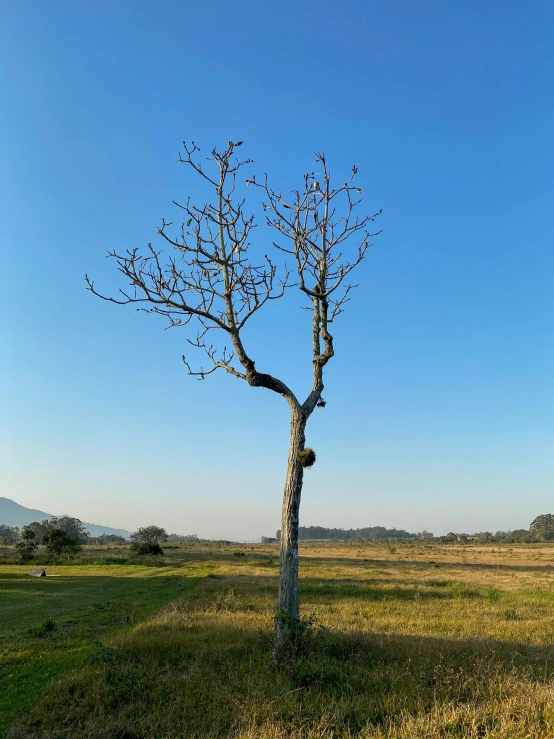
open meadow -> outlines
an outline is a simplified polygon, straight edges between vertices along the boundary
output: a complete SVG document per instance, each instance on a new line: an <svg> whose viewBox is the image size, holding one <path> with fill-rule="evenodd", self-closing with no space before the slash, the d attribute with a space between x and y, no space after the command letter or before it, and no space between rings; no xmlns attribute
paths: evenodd
<svg viewBox="0 0 554 739"><path fill-rule="evenodd" d="M453 737L554 737L554 545L486 546L424 545L414 543L301 542L300 585L302 614L307 617L295 657L278 672L271 666L272 626L278 574L277 544L236 545L191 543L144 562L130 560L128 548L85 548L77 564L46 566L47 578L29 578L30 565L11 564L6 549L0 567L0 737L130 739L134 738L221 737L260 739L283 737L389 737L397 739Z"/></svg>

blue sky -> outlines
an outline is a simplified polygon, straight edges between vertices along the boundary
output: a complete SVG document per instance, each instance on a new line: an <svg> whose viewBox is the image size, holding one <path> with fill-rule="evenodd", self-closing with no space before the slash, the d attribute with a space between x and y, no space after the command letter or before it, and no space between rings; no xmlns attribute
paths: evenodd
<svg viewBox="0 0 554 739"><path fill-rule="evenodd" d="M198 184L176 159L183 139L194 139L205 151L232 138L285 190L297 185L303 172L313 169L313 150L324 150L339 181L356 162L368 212L383 208L379 235L358 274L359 288L334 330L336 354L325 375L327 407L312 416L307 437L319 460L305 480L300 523L350 527L382 525L437 532L526 528L535 515L554 510L553 296L554 96L554 11L551 2L361 2L201 3L129 1L84 3L5 2L0 30L0 132L3 266L0 276L0 494L32 507L128 529L155 522L177 532L243 538L272 534L278 526L288 444L288 409L283 399L222 374L200 382L188 377L181 362L187 329L164 331L164 320L106 304L85 291L85 271L107 292L122 285L105 251L146 245L163 218L179 218L170 201L194 196ZM310 326L307 316L288 300L254 321L246 338L259 369L276 373L301 395L308 390Z"/></svg>

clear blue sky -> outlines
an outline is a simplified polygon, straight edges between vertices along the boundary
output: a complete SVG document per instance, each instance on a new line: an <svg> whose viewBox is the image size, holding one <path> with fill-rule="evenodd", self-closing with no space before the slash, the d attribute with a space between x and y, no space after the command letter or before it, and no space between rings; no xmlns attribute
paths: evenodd
<svg viewBox="0 0 554 739"><path fill-rule="evenodd" d="M526 527L536 514L554 511L554 218L554 7L550 1L344 1L197 3L133 0L85 2L4 2L0 34L1 272L0 276L1 408L0 494L29 506L126 529L155 522L180 533L247 538L272 534L278 528L288 442L288 409L283 399L222 374L199 382L187 376L181 361L187 329L164 331L164 320L106 304L85 291L83 276L86 271L107 291L121 284L105 251L144 245L155 238L161 218L179 217L170 201L194 195L196 182L176 160L183 139L194 139L206 151L214 144L241 138L257 169L288 189L313 163L313 150L324 150L339 179L357 163L368 210L383 208L382 229L358 275L361 286L335 328L336 356L326 371L326 409L316 411L308 429L308 443L318 451L318 464L306 476L300 523L350 527L381 525L446 532ZM310 383L310 328L306 314L288 304L253 323L248 346L261 370L274 371L302 395Z"/></svg>

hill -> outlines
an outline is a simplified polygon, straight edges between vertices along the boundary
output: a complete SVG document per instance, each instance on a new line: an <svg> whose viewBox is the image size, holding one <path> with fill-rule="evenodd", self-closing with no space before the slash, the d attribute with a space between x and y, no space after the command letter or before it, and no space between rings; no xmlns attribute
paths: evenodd
<svg viewBox="0 0 554 739"><path fill-rule="evenodd" d="M0 524L5 524L9 526L16 526L20 528L35 521L40 521L54 517L53 514L38 510L25 507L6 497L0 497ZM99 536L103 534L112 534L122 536L128 539L130 536L130 532L123 529L118 529L100 525L83 522L86 531L92 536Z"/></svg>

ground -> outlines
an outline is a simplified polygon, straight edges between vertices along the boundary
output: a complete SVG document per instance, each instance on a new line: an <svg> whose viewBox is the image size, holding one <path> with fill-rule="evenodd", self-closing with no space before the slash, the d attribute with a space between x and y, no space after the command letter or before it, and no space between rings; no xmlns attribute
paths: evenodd
<svg viewBox="0 0 554 739"><path fill-rule="evenodd" d="M225 737L251 739L352 737L406 739L452 737L554 738L554 546L540 545L490 547L407 544L331 543L303 543L300 560L302 613L309 617L299 638L296 656L276 672L271 663L271 636L278 570L277 545L205 545L192 543L140 564L128 564L128 549L85 550L81 564L47 566L47 578L29 578L30 565L0 564L0 736L51 739Z"/></svg>

